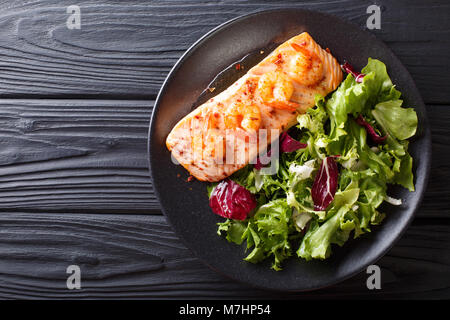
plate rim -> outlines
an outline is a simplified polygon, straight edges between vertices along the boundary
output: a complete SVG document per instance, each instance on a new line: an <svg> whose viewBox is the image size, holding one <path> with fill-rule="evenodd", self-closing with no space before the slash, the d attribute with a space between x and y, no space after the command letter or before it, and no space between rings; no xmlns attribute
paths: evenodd
<svg viewBox="0 0 450 320"><path fill-rule="evenodd" d="M384 41L380 39L372 33L362 28L354 22L347 20L336 15L320 11L301 8L289 7L282 8L264 9L259 9L247 14L240 15L224 22L213 28L204 34L187 49L178 59L167 75L161 86L154 103L150 120L147 141L147 153L148 169L154 192L160 203L160 194L153 177L151 149L151 138L155 128L155 116L160 107L160 102L166 91L168 86L174 75L190 55L207 40L221 30L228 26L251 17L263 14L271 14L279 12L285 12L292 13L292 11L299 12L317 14L339 20L342 23L349 24L373 39L379 42L398 64L412 81L413 89L417 92L420 99L417 104L423 106L423 117L422 121L423 135L422 139L426 140L425 148L424 152L426 165L423 170L425 171L423 182L423 188L421 193L417 195L418 199L417 204L413 209L402 230L396 234L390 244L371 259L369 265L374 264L385 255L395 245L408 229L422 203L428 185L430 173L432 156L432 146L431 131L426 106L414 80L414 79L401 61L387 45ZM320 286L316 286L311 288L297 289L285 288L285 289L269 287L257 284L236 278L215 267L198 255L183 236L177 232L165 208L161 204L160 208L172 230L190 252L205 265L219 274L238 283L245 284L253 288L273 291L278 292L308 292L330 287L349 279L360 273L363 269L362 267L356 268L345 276L336 278Z"/></svg>

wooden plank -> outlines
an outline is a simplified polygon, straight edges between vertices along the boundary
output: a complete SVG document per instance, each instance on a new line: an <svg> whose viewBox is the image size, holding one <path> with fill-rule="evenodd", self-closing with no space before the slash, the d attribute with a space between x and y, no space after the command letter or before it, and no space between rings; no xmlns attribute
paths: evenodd
<svg viewBox="0 0 450 320"><path fill-rule="evenodd" d="M0 105L0 141L2 148L0 152L0 208L16 209L23 208L48 211L83 210L95 212L107 209L115 212L144 213L159 212L159 205L153 192L149 176L147 160L147 133L153 102L144 101L56 100L1 100Z"/></svg>
<svg viewBox="0 0 450 320"><path fill-rule="evenodd" d="M0 153L0 210L21 210L65 212L110 213L152 213L159 214L159 204L154 193L148 173L147 154L147 131L154 101L86 100L27 100L5 99L0 101L0 142L2 146ZM427 106L432 130L433 148L433 158L430 180L423 204L418 213L419 217L449 217L447 201L450 197L448 182L450 178L449 128L450 116L450 106L434 106Z"/></svg>
<svg viewBox="0 0 450 320"><path fill-rule="evenodd" d="M248 1L232 0L224 2L198 1L132 1L109 3L81 1L75 2L81 7L81 29L69 30L66 25L67 17L66 8L75 3L70 0L26 1L0 2L0 36L2 40L0 47L0 96L13 98L22 97L107 98L154 99L167 73L184 51L201 36L218 25L234 17L260 10L286 7L311 9L331 13L353 22L366 29L367 8L373 1L344 0L330 2L325 0L313 1ZM392 48L410 71L427 103L450 103L450 94L446 86L450 80L449 5L446 0L422 1L393 1L383 0L376 3L382 7L382 29L372 31Z"/></svg>
<svg viewBox="0 0 450 320"><path fill-rule="evenodd" d="M427 110L432 136L432 160L429 180L423 201L417 215L419 217L435 217L450 218L450 209L448 203L450 196L450 190L449 186L450 176L450 129L449 125L450 121L450 110L449 106L434 106L428 105Z"/></svg>
<svg viewBox="0 0 450 320"><path fill-rule="evenodd" d="M366 288L367 273L362 273L353 278L331 288L304 294L287 294L258 290L243 284L236 283L210 270L191 254L173 233L162 216L88 215L70 214L64 215L24 213L0 214L0 298L199 298L231 298L235 299L250 298L403 298L450 297L450 228L449 224L423 223L411 226L396 246L377 263L382 269L382 290L372 292ZM66 286L66 270L69 265L78 265L81 270L81 290L68 290Z"/></svg>

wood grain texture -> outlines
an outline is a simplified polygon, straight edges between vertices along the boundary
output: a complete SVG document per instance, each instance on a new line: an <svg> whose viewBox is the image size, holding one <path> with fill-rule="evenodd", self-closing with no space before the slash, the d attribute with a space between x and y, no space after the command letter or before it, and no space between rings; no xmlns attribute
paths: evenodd
<svg viewBox="0 0 450 320"><path fill-rule="evenodd" d="M180 1L76 1L81 9L81 30L66 28L67 6L75 4L72 0L23 1L4 1L0 2L0 97L33 97L154 99L167 73L184 51L199 38L214 27L232 18L258 10L289 7L312 9L334 14L366 28L367 8L374 1L344 0L331 2L323 0L311 2L294 0L288 1ZM411 73L427 103L450 103L450 95L447 84L450 80L450 63L449 22L450 6L446 0L422 1L384 1L375 2L382 7L382 28L373 32L390 46Z"/></svg>
<svg viewBox="0 0 450 320"><path fill-rule="evenodd" d="M162 216L86 215L69 214L60 217L53 214L15 213L13 217L9 215L0 215L0 298L198 298L211 299L226 298L233 299L272 298L276 299L297 298L346 298L350 297L367 298L423 298L437 296L450 298L450 229L449 225L423 224L413 225L394 248L377 263L382 268L382 289L378 291L369 291L366 286L367 276L364 272L353 278L333 287L315 292L287 294L256 289L230 280L210 270L194 257L180 242ZM74 264L81 267L81 290L68 290L66 286L66 268Z"/></svg>
<svg viewBox="0 0 450 320"><path fill-rule="evenodd" d="M159 212L159 205L154 194L149 177L147 159L147 133L153 102L143 101L61 100L13 100L0 100L0 143L2 147L0 151L0 208L17 209L17 208L60 212L65 210L94 212L106 209L111 212L144 213Z"/></svg>
<svg viewBox="0 0 450 320"><path fill-rule="evenodd" d="M434 106L428 105L427 110L432 136L432 158L431 167L428 185L425 194L422 204L417 213L417 217L435 217L450 218L450 208L449 204L450 194L450 186L449 188L450 175L450 106Z"/></svg>

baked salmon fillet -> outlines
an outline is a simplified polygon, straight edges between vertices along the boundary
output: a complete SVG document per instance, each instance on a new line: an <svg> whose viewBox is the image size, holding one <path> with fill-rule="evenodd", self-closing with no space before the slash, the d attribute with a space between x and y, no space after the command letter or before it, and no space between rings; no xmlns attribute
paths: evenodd
<svg viewBox="0 0 450 320"><path fill-rule="evenodd" d="M297 115L314 106L316 93L324 96L336 89L342 80L343 76L339 63L328 51L321 48L308 33L305 32L290 39L279 46L264 59L228 88L213 98L201 105L178 122L167 137L166 144L174 159L199 180L212 182L221 180L255 160L261 150L278 138L280 133L296 124Z"/></svg>

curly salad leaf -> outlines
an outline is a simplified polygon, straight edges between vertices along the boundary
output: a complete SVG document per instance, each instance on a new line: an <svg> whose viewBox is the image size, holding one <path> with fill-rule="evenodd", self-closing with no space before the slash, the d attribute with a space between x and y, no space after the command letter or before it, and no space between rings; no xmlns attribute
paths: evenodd
<svg viewBox="0 0 450 320"><path fill-rule="evenodd" d="M416 133L418 120L414 109L402 107L401 93L393 85L383 62L370 58L367 65L360 71L364 76L357 79L350 73L335 91L327 97L316 96L315 107L298 116L298 124L289 131L290 144L298 146L280 154L277 174L265 175L252 165L248 165L231 176L232 180L248 190L256 199L256 208L249 213L245 220L229 219L219 224L218 235L225 235L227 240L240 245L245 242L248 254L245 260L254 264L266 259L272 259L272 269L281 270L283 261L294 254L306 260L325 259L330 256L333 244L341 246L351 237L356 238L371 231L371 226L381 223L385 215L378 210L383 201L391 205L401 205L401 199L394 199L387 194L387 184L398 184L414 192L412 165L414 161L408 152L408 139ZM321 197L320 190L332 191Z"/></svg>

